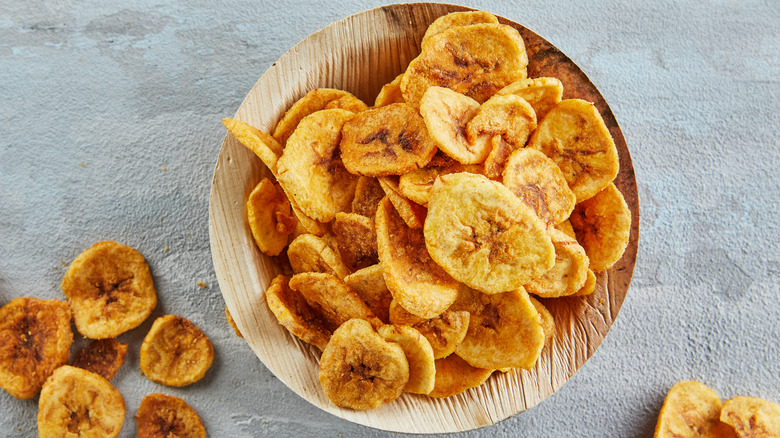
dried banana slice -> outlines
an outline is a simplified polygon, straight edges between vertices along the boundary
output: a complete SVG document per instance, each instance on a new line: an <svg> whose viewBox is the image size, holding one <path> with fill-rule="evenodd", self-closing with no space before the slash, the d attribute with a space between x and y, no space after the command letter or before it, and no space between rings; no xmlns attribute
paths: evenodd
<svg viewBox="0 0 780 438"><path fill-rule="evenodd" d="M425 239L421 230L408 228L386 197L380 204L376 217L377 242L379 258L384 270L384 279L395 300L409 312L423 318L433 318L448 308L457 297L458 283L447 274L429 255L425 245Z"/></svg>
<svg viewBox="0 0 780 438"><path fill-rule="evenodd" d="M721 400L713 390L699 382L693 381L681 381L673 386L669 392L661 409L654 434L654 438L692 438L696 437L719 438L735 437L733 429L719 420L722 405Z"/></svg>
<svg viewBox="0 0 780 438"><path fill-rule="evenodd" d="M627 246L630 234L631 222L631 213L622 195L615 185L610 183L606 188L593 197L577 205L570 219L578 240L583 247L590 260L590 269L597 273L609 268L621 258Z"/></svg>
<svg viewBox="0 0 780 438"><path fill-rule="evenodd" d="M555 334L555 323L554 318L551 312L539 301L533 297L529 296L529 298L534 307L539 314L541 318L541 323L542 329L544 333L545 339L545 343L549 342Z"/></svg>
<svg viewBox="0 0 780 438"><path fill-rule="evenodd" d="M765 438L780 437L780 405L759 398L742 396L737 396L724 402L720 414L720 420L725 423L733 427L736 432L736 436L740 438Z"/></svg>
<svg viewBox="0 0 780 438"><path fill-rule="evenodd" d="M242 338L243 338L243 335L238 328L230 312L229 311L227 306L225 306L225 314L226 320L231 327L234 331L237 337Z"/></svg>
<svg viewBox="0 0 780 438"><path fill-rule="evenodd" d="M383 86L377 96L374 103L374 107L381 107L395 103L405 103L400 87L400 83L403 76L403 72L397 76L389 83Z"/></svg>
<svg viewBox="0 0 780 438"><path fill-rule="evenodd" d="M321 313L313 308L298 291L289 288L289 279L279 274L272 282L266 292L266 303L279 322L283 326L291 333L305 342L309 343L323 350L331 335L338 325L328 322Z"/></svg>
<svg viewBox="0 0 780 438"><path fill-rule="evenodd" d="M389 311L392 300L392 295L386 286L383 275L383 269L381 265L377 264L359 270L351 274L344 278L345 284L354 290L366 304L369 308L380 320L386 324L390 322L389 315Z"/></svg>
<svg viewBox="0 0 780 438"><path fill-rule="evenodd" d="M453 159L464 164L482 163L490 152L490 135L474 135L467 130L467 126L479 111L481 105L476 100L447 88L431 86L420 99L420 112L425 122L429 133L440 150Z"/></svg>
<svg viewBox="0 0 780 438"><path fill-rule="evenodd" d="M437 398L444 398L459 394L471 388L477 387L484 383L490 376L494 370L488 369L475 368L456 354L452 354L444 358L435 360L436 374L434 389L427 395Z"/></svg>
<svg viewBox="0 0 780 438"><path fill-rule="evenodd" d="M86 337L95 339L112 338L138 326L150 315L158 302L150 270L143 256L133 248L111 241L103 241L97 243L77 256L70 265L62 282L62 289L72 310L75 324L79 332Z"/></svg>
<svg viewBox="0 0 780 438"><path fill-rule="evenodd" d="M273 136L283 147L289 138L297 127L302 119L315 112L325 109L332 102L337 101L347 96L354 98L354 100L349 100L354 104L359 101L361 103L343 109L348 110L354 113L366 108L366 105L361 101L345 91L327 88L318 88L310 91L302 98L295 102L276 125ZM341 108L341 104L334 104Z"/></svg>
<svg viewBox="0 0 780 438"><path fill-rule="evenodd" d="M498 23L497 17L490 13L482 11L466 11L462 12L454 12L440 17L430 24L425 33L422 40L422 45L426 45L426 40L433 35L443 32L445 30L461 26L484 23Z"/></svg>
<svg viewBox="0 0 780 438"><path fill-rule="evenodd" d="M293 214L288 200L281 188L265 177L253 190L250 194L246 204L248 222L255 241L261 251L265 254L271 256L276 256L287 246L289 235L293 233L297 224L297 220Z"/></svg>
<svg viewBox="0 0 780 438"><path fill-rule="evenodd" d="M343 324L335 331L321 357L320 364L319 378L326 396L337 406L360 410L376 408L399 397L409 379L409 366L402 347L395 343L386 341L379 336L368 322L360 319L351 319Z"/></svg>
<svg viewBox="0 0 780 438"><path fill-rule="evenodd" d="M386 195L377 178L367 177L360 176L356 186L355 196L352 202L352 212L358 214L371 218L375 217L377 207L382 198Z"/></svg>
<svg viewBox="0 0 780 438"><path fill-rule="evenodd" d="M368 321L374 328L384 325L373 313L361 299L359 295L338 278L330 274L322 273L307 272L294 275L289 282L289 287L303 296L307 303L320 313L325 320L333 326L337 327L350 319L362 319Z"/></svg>
<svg viewBox="0 0 780 438"><path fill-rule="evenodd" d="M73 362L73 366L84 369L97 374L108 380L112 379L123 363L129 346L112 338L110 339L102 339L93 341L81 350L79 352Z"/></svg>
<svg viewBox="0 0 780 438"><path fill-rule="evenodd" d="M222 121L224 126L245 146L257 155L268 168L272 174L276 175L278 158L283 154L283 146L273 137L241 121L224 117Z"/></svg>
<svg viewBox="0 0 780 438"><path fill-rule="evenodd" d="M145 337L140 349L140 367L143 374L152 381L165 385L179 387L189 385L201 379L212 364L214 357L213 345L206 335L190 321L182 317L174 315L165 315L156 319L151 328Z"/></svg>
<svg viewBox="0 0 780 438"><path fill-rule="evenodd" d="M327 103L323 109L341 109L353 112L354 113L359 113L365 111L369 109L367 105L361 100L351 94L347 94L339 98L331 101Z"/></svg>
<svg viewBox="0 0 780 438"><path fill-rule="evenodd" d="M520 97L513 95L505 95L501 96L493 96L481 105L474 117L467 124L466 129L468 137L472 139L485 136L490 137L500 136L513 150L524 147L531 133L536 129L537 123L536 115L530 104Z"/></svg>
<svg viewBox="0 0 780 438"><path fill-rule="evenodd" d="M574 296L586 296L591 294L595 291L596 287L597 279L595 273L591 269L587 269L587 276L586 280L584 284L580 289Z"/></svg>
<svg viewBox="0 0 780 438"><path fill-rule="evenodd" d="M554 247L543 223L536 215L504 186L481 175L466 173L455 173L440 177L434 185L428 205L429 209L424 228L425 243L431 258L454 278L471 287L487 293L498 293L516 289L551 268L555 261Z"/></svg>
<svg viewBox="0 0 780 438"><path fill-rule="evenodd" d="M378 180L388 199L404 222L409 228L422 229L427 213L426 208L411 201L401 194L399 186L399 177L379 177Z"/></svg>
<svg viewBox="0 0 780 438"><path fill-rule="evenodd" d="M430 192L437 177L451 173L464 172L468 172L478 174L484 174L484 167L478 164L464 165L454 162L444 167L430 167L407 173L400 176L398 184L398 190L401 195L418 204L426 206L430 196Z"/></svg>
<svg viewBox="0 0 780 438"><path fill-rule="evenodd" d="M385 106L360 113L346 122L343 127L340 147L342 160L347 170L351 173L366 176L376 176L399 175L414 170L425 167L436 152L436 144L429 135L424 121L415 107L404 103L386 105Z"/></svg>
<svg viewBox="0 0 780 438"><path fill-rule="evenodd" d="M158 393L154 393L144 397L135 416L138 438L166 438L171 437L206 438L206 432L201 420L196 411L180 398Z"/></svg>
<svg viewBox="0 0 780 438"><path fill-rule="evenodd" d="M410 326L422 334L428 341L433 350L434 358L438 359L448 356L454 352L456 347L465 337L468 330L470 313L465 310L457 310L449 309L430 319L426 319L415 316L393 301L389 308L389 319L392 324Z"/></svg>
<svg viewBox="0 0 780 438"><path fill-rule="evenodd" d="M589 261L584 249L576 240L571 238L561 231L551 227L548 231L551 237L555 250L555 263L553 267L540 276L532 280L524 286L528 292L541 297L550 298L573 295L579 292L586 283Z"/></svg>
<svg viewBox="0 0 780 438"><path fill-rule="evenodd" d="M55 370L46 381L42 389L38 405L38 437L43 438L77 437L92 438L112 438L118 436L123 425L125 414L125 404L121 393L105 379L97 374L75 367L65 365Z"/></svg>
<svg viewBox="0 0 780 438"><path fill-rule="evenodd" d="M341 212L336 215L332 227L339 253L343 262L350 271L355 271L378 263L378 259L376 239L376 233L373 220L364 216L354 213L345 213Z"/></svg>
<svg viewBox="0 0 780 438"><path fill-rule="evenodd" d="M295 273L312 272L322 272L332 274L342 279L349 274L349 270L344 264L339 255L334 252L322 238L309 234L304 234L295 238L290 244L287 251L287 255L292 268Z"/></svg>
<svg viewBox="0 0 780 438"><path fill-rule="evenodd" d="M418 331L410 326L400 325L386 325L378 328L378 333L385 341L397 343L403 349L409 366L409 379L403 390L410 393L427 394L434 389L436 371L434 361L434 355L431 346L425 337Z"/></svg>
<svg viewBox="0 0 780 438"><path fill-rule="evenodd" d="M491 140L491 150L484 163L484 171L481 173L489 178L500 182L502 174L506 166L506 162L513 151L513 147L500 136L494 136Z"/></svg>
<svg viewBox="0 0 780 438"><path fill-rule="evenodd" d="M529 140L528 147L540 150L555 162L561 170L569 186L577 198L577 203L585 201L600 191L616 178L619 168L619 164L616 146L599 112L592 103L577 99L567 99L562 101L547 113L541 121Z"/></svg>
<svg viewBox="0 0 780 438"><path fill-rule="evenodd" d="M288 197L288 201L297 220L296 228L292 235L297 237L302 234L312 234L316 236L324 236L328 231L327 225L312 218L303 213L298 205L296 204L294 199Z"/></svg>
<svg viewBox="0 0 780 438"><path fill-rule="evenodd" d="M339 158L338 145L341 138L341 129L345 122L354 116L352 112L339 109L329 109L315 112L303 118L287 141L284 152L277 162L277 179L290 198L294 199L297 206L306 216L321 222L330 222L338 211L348 211L354 196L357 178L346 170Z"/></svg>
<svg viewBox="0 0 780 438"><path fill-rule="evenodd" d="M524 99L533 107L538 121L542 120L546 114L562 100L563 90L563 85L559 79L552 77L540 77L538 78L529 78L521 79L503 88L496 93L498 95L515 95Z"/></svg>
<svg viewBox="0 0 780 438"><path fill-rule="evenodd" d="M71 310L66 303L56 300L46 300L26 297L14 299L0 309L0 387L15 397L21 399L30 399L39 393L45 381L55 369L68 362L73 336L71 329Z"/></svg>

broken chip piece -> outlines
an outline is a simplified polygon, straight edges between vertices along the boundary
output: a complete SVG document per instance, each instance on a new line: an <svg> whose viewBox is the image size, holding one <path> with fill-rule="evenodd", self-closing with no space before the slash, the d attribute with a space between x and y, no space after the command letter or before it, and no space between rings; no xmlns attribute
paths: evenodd
<svg viewBox="0 0 780 438"><path fill-rule="evenodd" d="M79 351L72 365L95 373L108 380L112 379L123 363L129 345L119 342L115 338L95 340Z"/></svg>

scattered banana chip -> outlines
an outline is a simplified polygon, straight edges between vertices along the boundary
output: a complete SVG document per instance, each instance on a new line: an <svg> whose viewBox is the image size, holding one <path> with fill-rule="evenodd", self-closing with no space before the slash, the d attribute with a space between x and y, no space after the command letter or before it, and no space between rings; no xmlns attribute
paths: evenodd
<svg viewBox="0 0 780 438"><path fill-rule="evenodd" d="M293 214L289 203L282 189L265 177L253 190L250 194L246 204L248 221L255 241L261 251L265 254L271 256L276 256L287 246L289 235L293 233L297 224L297 220Z"/></svg>
<svg viewBox="0 0 780 438"><path fill-rule="evenodd" d="M554 161L561 170L569 186L576 196L578 203L585 201L600 191L616 178L619 168L618 156L615 144L599 112L592 103L577 99L561 100L541 121L529 140L528 147L538 149Z"/></svg>
<svg viewBox="0 0 780 438"><path fill-rule="evenodd" d="M471 388L479 386L489 378L493 371L490 369L475 368L456 354L452 354L447 357L435 360L436 375L434 389L427 395L437 398L444 398L459 394Z"/></svg>
<svg viewBox="0 0 780 438"><path fill-rule="evenodd" d="M367 177L360 176L356 186L355 196L352 202L352 212L358 214L371 218L375 217L377 207L382 198L384 198L385 193L377 178Z"/></svg>
<svg viewBox="0 0 780 438"><path fill-rule="evenodd" d="M392 295L386 286L383 275L383 269L381 265L377 264L359 270L351 274L344 278L344 283L356 292L369 308L383 323L387 324L390 322L389 311L392 300Z"/></svg>
<svg viewBox="0 0 780 438"><path fill-rule="evenodd" d="M728 400L724 403L720 412L720 421L733 427L736 432L736 436L740 438L773 438L780 437L780 405L759 398L742 396L738 396Z"/></svg>
<svg viewBox="0 0 780 438"><path fill-rule="evenodd" d="M303 234L294 239L288 247L287 254L292 268L295 273L312 272L322 272L331 274L341 279L349 275L349 270L344 264L339 255L328 245L324 239L310 234Z"/></svg>
<svg viewBox="0 0 780 438"><path fill-rule="evenodd" d="M294 275L289 282L289 287L303 296L307 303L320 313L325 320L333 326L337 327L350 319L362 319L368 321L374 328L384 325L373 313L361 299L359 295L338 278L330 274L322 273L307 272Z"/></svg>
<svg viewBox="0 0 780 438"><path fill-rule="evenodd" d="M596 288L597 278L594 272L590 268L587 271L587 276L586 280L584 284L581 288L574 296L586 296L592 294Z"/></svg>
<svg viewBox="0 0 780 438"><path fill-rule="evenodd" d="M531 78L521 79L503 88L496 93L498 95L515 95L524 99L533 107L538 121L542 120L548 112L562 100L563 90L563 85L559 79L551 77L540 77L538 78Z"/></svg>
<svg viewBox="0 0 780 438"><path fill-rule="evenodd" d="M541 318L541 323L542 329L544 333L546 343L554 336L555 332L555 323L554 318L550 311L539 301L533 297L529 296L529 298L534 307L539 314Z"/></svg>
<svg viewBox="0 0 780 438"><path fill-rule="evenodd" d="M324 109L331 103L347 96L354 98L351 102L358 101L363 104L361 108L366 108L365 104L346 91L326 88L319 88L310 91L302 98L295 102L276 125L273 135L280 145L284 146L303 118L313 113ZM361 107L358 103L356 107L342 108L354 112L359 112ZM341 107L338 103L333 105Z"/></svg>
<svg viewBox="0 0 780 438"><path fill-rule="evenodd" d="M543 223L530 208L525 205L504 186L481 175L466 173L455 173L440 177L433 186L428 206L429 210L424 229L425 243L431 258L454 278L470 287L488 293L498 293L516 289L550 269L555 263L554 247Z"/></svg>
<svg viewBox="0 0 780 438"><path fill-rule="evenodd" d="M86 337L95 339L112 338L138 326L150 315L158 302L151 274L144 258L139 252L132 248L113 241L103 241L97 243L77 256L70 265L62 282L62 289L72 310L75 324L79 332Z"/></svg>
<svg viewBox="0 0 780 438"><path fill-rule="evenodd" d="M237 337L242 338L243 338L243 335L238 328L230 312L229 311L227 306L225 306L225 312L226 320L231 327L234 331Z"/></svg>
<svg viewBox="0 0 780 438"><path fill-rule="evenodd" d="M428 211L422 206L411 201L401 194L399 186L399 177L379 177L378 180L388 199L404 222L409 228L422 229Z"/></svg>
<svg viewBox="0 0 780 438"><path fill-rule="evenodd" d="M696 438L700 437L717 438L735 437L734 432L728 425L720 422L722 401L714 391L701 383L694 381L683 381L674 385L669 392L661 409L655 431L654 438Z"/></svg>
<svg viewBox="0 0 780 438"><path fill-rule="evenodd" d="M110 339L102 339L93 341L79 352L73 362L73 366L98 374L107 380L111 380L124 362L128 346L112 338Z"/></svg>
<svg viewBox="0 0 780 438"><path fill-rule="evenodd" d="M548 229L555 249L555 263L553 267L540 276L533 279L525 285L526 291L540 297L552 298L577 294L586 283L589 269L589 260L583 247L579 245L577 241L555 228Z"/></svg>
<svg viewBox="0 0 780 438"><path fill-rule="evenodd" d="M212 364L214 357L213 345L206 335L189 320L175 315L165 315L156 319L146 336L140 349L140 367L143 374L152 381L168 386L182 387L194 383L201 379Z"/></svg>
<svg viewBox="0 0 780 438"><path fill-rule="evenodd" d="M299 292L290 288L288 278L280 275L273 280L266 292L266 299L268 306L279 322L283 326L291 333L305 342L313 345L323 351L332 333L339 326L325 319L322 313L313 308Z"/></svg>
<svg viewBox="0 0 780 438"><path fill-rule="evenodd" d="M205 429L200 418L194 409L189 406L185 401L177 397L155 393L144 397L135 416L138 438L164 438L171 437L202 438L206 437Z"/></svg>
<svg viewBox="0 0 780 438"><path fill-rule="evenodd" d="M321 356L319 378L326 396L337 406L360 410L373 409L398 398L409 380L409 366L403 348L395 343L386 341L376 333L369 322L359 319L348 320L336 330Z"/></svg>
<svg viewBox="0 0 780 438"><path fill-rule="evenodd" d="M333 231L341 259L350 271L355 271L378 263L378 259L376 239L376 233L373 220L364 216L354 213L347 213L339 212L336 216L332 226Z"/></svg>
<svg viewBox="0 0 780 438"><path fill-rule="evenodd" d="M43 386L38 404L38 437L43 438L78 437L93 438L112 438L118 436L123 425L125 414L125 404L121 393L103 377L80 368L64 365L54 371Z"/></svg>
<svg viewBox="0 0 780 438"><path fill-rule="evenodd" d="M268 168L272 174L276 175L278 158L283 154L283 146L273 137L241 121L224 117L222 121L224 126L245 146L257 155Z"/></svg>
<svg viewBox="0 0 780 438"><path fill-rule="evenodd" d="M403 325L386 325L378 328L378 333L385 341L397 343L403 349L409 366L409 378L403 390L410 393L427 394L434 389L436 371L434 361L434 353L427 339L418 331L411 327Z"/></svg>
<svg viewBox="0 0 780 438"><path fill-rule="evenodd" d="M387 198L381 202L377 211L376 220L377 241L379 258L382 265L386 285L397 302L409 312L423 318L433 318L448 308L457 297L458 283L447 274L429 255L425 245L425 239L421 230L408 227L400 217Z"/></svg>
<svg viewBox="0 0 780 438"><path fill-rule="evenodd" d="M46 300L26 297L14 299L0 309L0 387L16 398L29 399L38 394L47 378L60 366L67 363L73 338L71 327L71 311L67 304L58 300Z"/></svg>
<svg viewBox="0 0 780 438"><path fill-rule="evenodd" d="M480 108L479 102L467 96L458 93L448 88L432 86L425 92L420 101L420 112L425 122L429 133L440 150L453 159L464 164L482 163L490 152L490 134L471 136L467 129L468 124L476 115Z"/></svg>
<svg viewBox="0 0 780 438"><path fill-rule="evenodd" d="M375 100L374 107L381 107L395 103L405 103L400 87L400 83L403 76L403 72L397 76L390 83L386 84L382 87Z"/></svg>
<svg viewBox="0 0 780 438"><path fill-rule="evenodd" d="M590 260L590 269L597 273L608 269L622 257L629 241L631 224L631 213L622 195L615 185L610 183L606 188L588 200L577 205L570 219L578 240L584 249Z"/></svg>
<svg viewBox="0 0 780 438"><path fill-rule="evenodd" d="M366 111L354 116L344 124L340 146L342 161L347 170L354 174L366 176L377 176L398 175L421 168L427 165L437 150L436 144L429 135L424 120L413 106L403 103L397 103Z"/></svg>
<svg viewBox="0 0 780 438"><path fill-rule="evenodd" d="M421 318L410 313L400 306L397 302L393 301L389 308L389 319L392 324L409 326L415 329L427 339L433 351L435 359L443 358L453 353L458 345L465 337L468 331L470 315L468 311L449 309L430 319Z"/></svg>
<svg viewBox="0 0 780 438"><path fill-rule="evenodd" d="M496 16L490 13L482 11L467 11L463 12L455 12L444 15L438 18L428 26L422 40L422 45L426 45L426 40L433 35L443 32L445 30L461 26L484 23L492 23L497 24L498 20Z"/></svg>

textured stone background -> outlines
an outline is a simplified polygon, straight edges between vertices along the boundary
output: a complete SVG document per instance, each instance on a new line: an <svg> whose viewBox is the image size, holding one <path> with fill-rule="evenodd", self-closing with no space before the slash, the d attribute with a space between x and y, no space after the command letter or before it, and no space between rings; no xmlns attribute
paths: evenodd
<svg viewBox="0 0 780 438"><path fill-rule="evenodd" d="M121 437L135 436L134 413L145 393L162 392L182 397L198 411L212 437L385 436L389 434L348 423L310 406L278 381L227 326L209 252L207 210L212 171L224 133L219 119L232 115L253 83L278 57L310 33L348 15L384 3L366 0L337 2L128 0L124 2L0 0L0 306L20 295L63 299L59 285L68 262L97 240L114 239L136 247L148 258L161 300L153 316L174 312L192 319L215 342L216 362L203 381L183 389L158 386L138 374L138 347L153 318L119 339L134 345L114 382L126 397L127 415ZM561 390L532 410L465 436L650 437L666 391L679 379L700 379L726 398L744 393L780 402L780 221L778 217L780 96L780 4L775 1L559 1L553 6L535 0L519 2L464 1L526 25L560 48L588 74L610 104L624 132L635 166L641 201L640 245L634 280L617 322L595 355ZM37 400L19 401L0 390L0 436L35 437Z"/></svg>

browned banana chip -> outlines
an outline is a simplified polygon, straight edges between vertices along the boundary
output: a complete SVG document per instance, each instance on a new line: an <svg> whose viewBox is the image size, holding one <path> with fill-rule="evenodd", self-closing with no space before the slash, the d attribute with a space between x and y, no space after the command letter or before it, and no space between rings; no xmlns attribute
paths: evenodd
<svg viewBox="0 0 780 438"><path fill-rule="evenodd" d="M138 326L150 315L158 302L150 270L143 256L133 248L111 241L103 241L97 243L77 256L70 265L65 275L61 286L71 308L76 327L80 333L86 337L95 339L112 338Z"/></svg>
<svg viewBox="0 0 780 438"><path fill-rule="evenodd" d="M390 322L389 311L392 300L392 295L386 286L383 275L383 269L381 265L377 264L359 270L351 274L344 278L345 284L354 290L366 304L369 308L380 320L386 324Z"/></svg>
<svg viewBox="0 0 780 438"><path fill-rule="evenodd" d="M125 415L125 404L121 393L103 377L80 368L64 365L54 371L43 386L38 404L37 422L38 426L38 437L43 438L79 437L90 438L112 438L118 436L122 428Z"/></svg>
<svg viewBox="0 0 780 438"><path fill-rule="evenodd" d="M385 194L377 178L367 177L360 176L356 187L355 196L352 202L352 212L358 214L371 218L375 217L377 206Z"/></svg>
<svg viewBox="0 0 780 438"><path fill-rule="evenodd" d="M378 334L384 339L389 342L394 342L401 346L407 359L409 367L409 379L404 388L404 392L420 394L427 394L432 391L434 387L436 370L435 368L433 351L427 339L421 335L421 333L412 327L403 325L386 325L378 328Z"/></svg>
<svg viewBox="0 0 780 438"><path fill-rule="evenodd" d="M426 41L419 56L411 61L401 81L401 88L405 101L417 106L428 87L435 86L450 88L457 92L468 96L482 103L502 88L520 79L525 78L528 59L523 41L516 29L507 25L488 23L482 23L451 28L430 36Z"/></svg>
<svg viewBox="0 0 780 438"><path fill-rule="evenodd" d="M591 269L587 269L587 276L586 280L584 284L576 294L573 295L577 296L586 296L591 294L595 291L596 287L597 279L595 273Z"/></svg>
<svg viewBox="0 0 780 438"><path fill-rule="evenodd" d="M773 438L780 437L780 405L759 398L742 396L738 396L730 399L724 403L720 413L720 420L725 423L733 427L736 432L736 436L740 438Z"/></svg>
<svg viewBox="0 0 780 438"><path fill-rule="evenodd" d="M380 204L376 218L377 241L379 258L384 270L385 282L397 303L414 315L424 318L432 318L440 314L450 306L457 297L458 283L443 270L429 255L425 245L425 239L421 229L408 228L386 197Z"/></svg>
<svg viewBox="0 0 780 438"><path fill-rule="evenodd" d="M239 338L243 338L243 335L238 328L230 312L229 311L227 306L225 306L225 313L226 319L229 325L231 326L235 333Z"/></svg>
<svg viewBox="0 0 780 438"><path fill-rule="evenodd" d="M406 225L411 228L422 229L427 213L426 208L410 200L401 194L399 186L399 177L391 176L393 177L379 177L378 180L388 199Z"/></svg>
<svg viewBox="0 0 780 438"><path fill-rule="evenodd" d="M537 121L541 121L548 112L562 100L563 86L559 79L553 77L524 78L511 84L498 91L496 95L516 95L526 100L533 108L536 114Z"/></svg>
<svg viewBox="0 0 780 438"><path fill-rule="evenodd" d="M593 197L584 202L577 205L570 219L578 240L583 247L590 260L590 269L597 273L609 268L621 258L629 239L631 223L631 213L621 193L613 184L609 184L606 188Z"/></svg>
<svg viewBox="0 0 780 438"><path fill-rule="evenodd" d="M79 352L73 362L73 366L87 370L97 374L108 380L114 377L124 361L128 347L129 346L112 338L110 339L102 339L93 341Z"/></svg>
<svg viewBox="0 0 780 438"><path fill-rule="evenodd" d="M470 164L483 162L490 152L490 134L473 136L466 129L467 125L479 111L480 105L476 100L447 88L433 86L429 88L422 97L420 101L420 113L424 120L430 135L434 140L439 149L448 156L461 163Z"/></svg>
<svg viewBox="0 0 780 438"><path fill-rule="evenodd" d="M143 374L152 381L165 385L179 387L189 385L201 379L212 364L214 357L213 345L206 335L189 320L175 315L165 315L156 319L151 328L145 337L140 350L140 367Z"/></svg>
<svg viewBox="0 0 780 438"><path fill-rule="evenodd" d="M15 298L0 309L0 387L15 397L21 399L29 399L38 394L45 381L55 369L68 362L73 336L71 329L71 311L67 304L58 300L44 300L36 298Z"/></svg>
<svg viewBox="0 0 780 438"><path fill-rule="evenodd" d="M409 378L409 366L402 347L395 343L385 341L374 330L368 322L358 319L351 319L343 324L335 331L321 357L320 364L319 379L326 395L337 406L360 410L376 408L397 398L402 392Z"/></svg>
<svg viewBox="0 0 780 438"><path fill-rule="evenodd" d="M144 397L135 416L137 427L137 438L166 438L170 437L195 438L206 438L206 432L201 420L196 411L183 400L177 397L155 393Z"/></svg>
<svg viewBox="0 0 780 438"><path fill-rule="evenodd" d="M506 163L513 150L512 146L508 143L500 136L494 136L491 140L491 150L484 163L484 170L483 174L489 178L500 182L502 174L506 166Z"/></svg>
<svg viewBox="0 0 780 438"><path fill-rule="evenodd" d="M354 213L338 213L332 225L332 228L340 255L344 263L349 270L355 271L378 263L378 258L376 240L376 234L373 220L364 216Z"/></svg>
<svg viewBox="0 0 780 438"><path fill-rule="evenodd" d="M420 318L408 312L394 300L389 307L389 319L392 324L410 326L419 331L429 342L433 350L435 359L439 359L450 355L467 334L470 314L465 310L457 310L449 309L434 317L429 319Z"/></svg>
<svg viewBox="0 0 780 438"><path fill-rule="evenodd" d="M403 72L397 76L389 83L384 85L375 99L374 107L381 107L395 103L404 103L403 95L400 88L400 83L403 76Z"/></svg>
<svg viewBox="0 0 780 438"><path fill-rule="evenodd" d="M553 267L540 276L533 279L525 285L527 291L535 295L546 298L553 298L577 294L585 284L588 276L589 260L582 246L575 240L556 228L550 227L548 231L552 239L555 250L555 263Z"/></svg>
<svg viewBox="0 0 780 438"><path fill-rule="evenodd" d="M456 27L484 23L498 23L497 17L490 13L482 11L465 11L463 12L454 12L440 17L430 24L422 40L422 44L425 45L428 38L433 35L440 33L445 30Z"/></svg>
<svg viewBox="0 0 780 438"><path fill-rule="evenodd" d="M332 274L342 279L349 274L349 270L344 264L339 255L328 245L324 239L310 234L304 234L295 238L290 244L287 250L288 259L292 268L295 273L312 272L322 272Z"/></svg>
<svg viewBox="0 0 780 438"><path fill-rule="evenodd" d="M362 319L367 321L374 327L379 327L383 325L382 321L378 319L363 301L358 294L338 278L330 274L322 273L307 272L294 275L289 282L289 287L303 296L307 303L320 313L325 320L333 326L337 327L350 319Z"/></svg>
<svg viewBox="0 0 780 438"><path fill-rule="evenodd" d="M246 204L248 222L255 241L259 249L265 254L271 256L277 256L287 245L289 235L293 233L297 224L297 220L293 214L288 200L281 188L265 177L253 190L250 194Z"/></svg>
<svg viewBox="0 0 780 438"><path fill-rule="evenodd" d="M338 211L348 211L354 196L357 177L347 171L339 158L338 145L341 138L341 129L345 122L354 116L352 112L339 109L329 109L316 112L302 119L288 140L283 153L277 163L277 179L289 197L293 199L298 208L307 216L318 221L330 222Z"/></svg>
<svg viewBox="0 0 780 438"><path fill-rule="evenodd" d="M549 341L554 336L555 332L555 323L554 318L552 314L543 304L533 297L529 296L529 298L534 307L540 315L542 328L545 336L545 342Z"/></svg>
<svg viewBox="0 0 780 438"><path fill-rule="evenodd" d="M273 136L280 144L284 146L289 138L297 127L302 119L313 113L324 109L332 102L348 96L360 101L346 91L326 88L318 88L310 91L302 98L295 102L291 108L286 112L282 119L278 122L274 131ZM352 109L358 108L343 108L352 112Z"/></svg>
<svg viewBox="0 0 780 438"><path fill-rule="evenodd" d="M376 176L399 175L426 166L436 152L436 144L429 135L424 120L413 106L403 103L384 106L363 112L355 116L344 124L340 146L342 160L347 170L351 173L366 176Z"/></svg>
<svg viewBox="0 0 780 438"><path fill-rule="evenodd" d="M589 199L604 188L615 179L619 169L617 150L614 142L599 112L592 103L577 99L567 99L562 101L547 113L541 121L529 140L528 147L538 149L554 161L561 170L569 186L576 196L578 203Z"/></svg>
<svg viewBox="0 0 780 438"><path fill-rule="evenodd" d="M454 353L444 358L438 359L435 362L436 371L435 384L434 389L427 395L437 398L444 398L462 393L468 389L480 386L489 378L494 370L488 369L475 368Z"/></svg>
<svg viewBox="0 0 780 438"><path fill-rule="evenodd" d="M433 185L437 177L451 173L464 172L483 174L484 170L483 166L477 164L467 165L463 165L457 162L455 162L443 167L430 167L407 173L400 176L398 184L398 190L400 194L413 202L423 206L427 205Z"/></svg>
<svg viewBox="0 0 780 438"><path fill-rule="evenodd" d="M302 212L299 207L292 198L288 197L288 201L293 213L297 220L296 228L292 235L296 237L301 234L312 234L318 236L324 236L328 231L327 225L314 219L313 219Z"/></svg>
<svg viewBox="0 0 780 438"><path fill-rule="evenodd" d="M533 209L539 217L547 223L555 225L565 221L570 215L574 208L576 201L576 197L568 185L560 169L552 160L538 150L527 148L515 150L509 157L503 175L503 184L527 205Z"/></svg>
<svg viewBox="0 0 780 438"><path fill-rule="evenodd" d="M693 381L681 381L673 386L667 396L661 409L654 434L654 438L696 438L700 437L715 438L725 438L735 437L734 430L719 420L721 413L721 401L717 394L711 389L699 382Z"/></svg>
<svg viewBox="0 0 780 438"><path fill-rule="evenodd" d="M338 326L327 321L320 312L314 309L299 292L290 288L287 277L280 275L273 280L266 292L266 303L279 322L283 326L291 333L305 342L309 343L323 350L333 332Z"/></svg>
<svg viewBox="0 0 780 438"><path fill-rule="evenodd" d="M222 121L224 126L245 146L255 153L274 175L276 174L278 158L283 154L283 146L273 137L241 121L224 117Z"/></svg>
<svg viewBox="0 0 780 438"><path fill-rule="evenodd" d="M455 173L440 177L434 185L428 205L429 209L424 228L425 243L431 258L454 278L470 287L489 293L498 293L516 289L551 268L555 261L554 247L543 223L530 208L525 205L504 186L481 175L466 173Z"/></svg>
<svg viewBox="0 0 780 438"><path fill-rule="evenodd" d="M462 291L462 293L470 292L472 297L460 298L471 301L479 310L471 313L467 335L457 347L455 353L474 367L489 369L514 368L530 369L535 363L545 343L545 337L541 317L530 300L526 291L521 288L517 290L493 295L483 294L477 291Z"/></svg>

